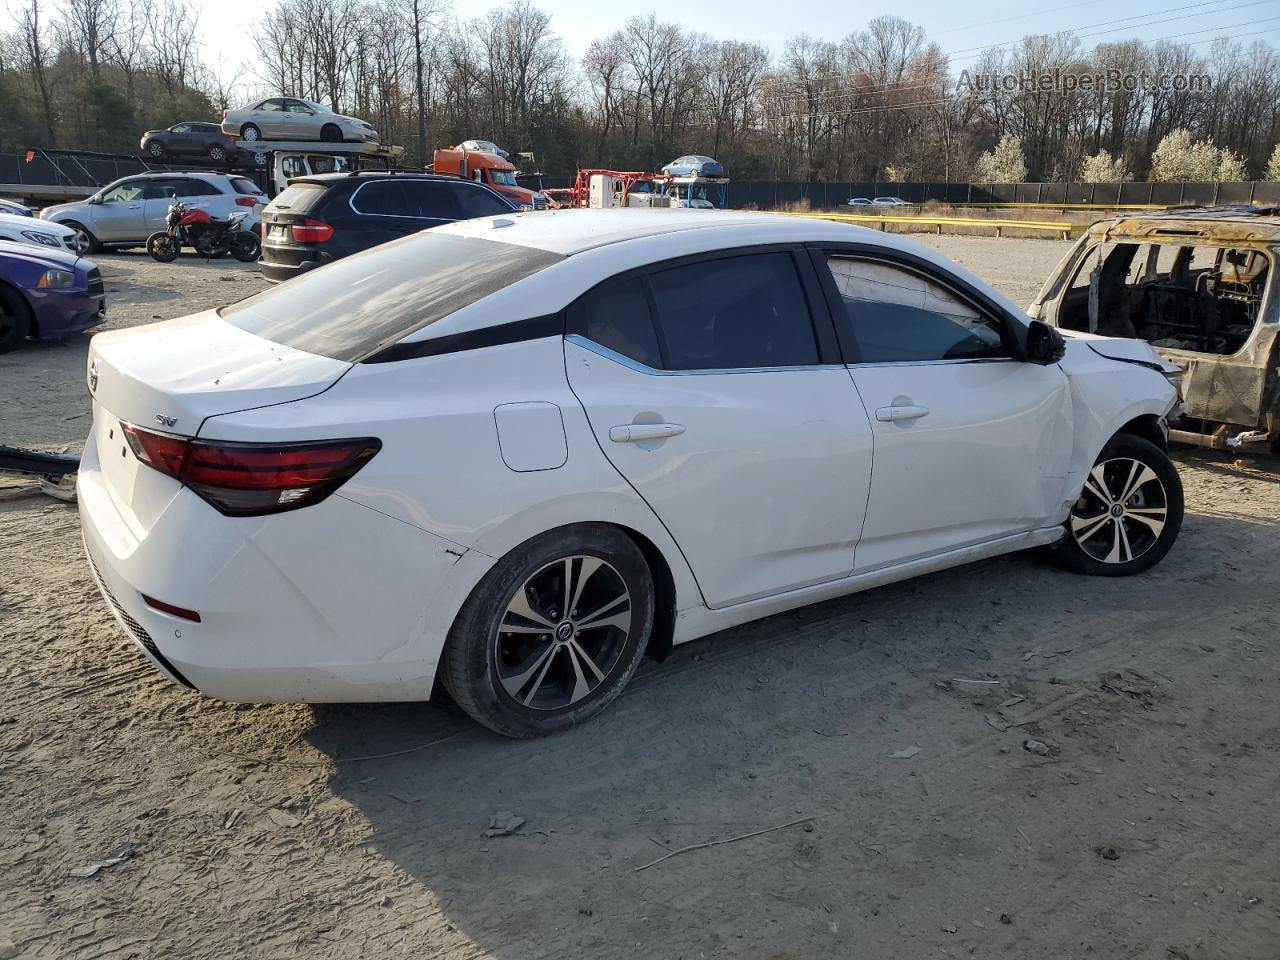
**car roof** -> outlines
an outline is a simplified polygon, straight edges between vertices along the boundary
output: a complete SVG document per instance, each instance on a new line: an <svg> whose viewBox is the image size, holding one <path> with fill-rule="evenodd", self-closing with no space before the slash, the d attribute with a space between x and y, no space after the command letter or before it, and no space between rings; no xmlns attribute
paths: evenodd
<svg viewBox="0 0 1280 960"><path fill-rule="evenodd" d="M310 183L326 186L333 186L348 182L357 182L361 180L386 179L423 179L488 189L483 185L459 177L422 171L398 169L394 171L382 170L342 171L320 174L315 174L293 178L289 181L290 185L298 183Z"/></svg>
<svg viewBox="0 0 1280 960"><path fill-rule="evenodd" d="M872 251L899 252L958 277L1015 316L1023 315L1019 307L973 274L937 252L902 235L881 232L845 222L761 212L709 210L623 208L554 210L489 216L447 224L417 233L397 243L428 244L445 235L511 244L556 254L565 258L404 339L408 342L491 326L502 316L548 314L563 308L566 302L607 277L638 267L704 254L765 245L834 242L858 243Z"/></svg>
<svg viewBox="0 0 1280 960"><path fill-rule="evenodd" d="M1268 242L1280 240L1280 205L1246 205L1242 204L1210 207L1176 207L1148 213L1123 215L1096 222L1089 227L1089 236L1111 239L1130 239L1136 242L1181 242L1191 246L1197 242L1212 243L1220 241L1255 242Z"/></svg>

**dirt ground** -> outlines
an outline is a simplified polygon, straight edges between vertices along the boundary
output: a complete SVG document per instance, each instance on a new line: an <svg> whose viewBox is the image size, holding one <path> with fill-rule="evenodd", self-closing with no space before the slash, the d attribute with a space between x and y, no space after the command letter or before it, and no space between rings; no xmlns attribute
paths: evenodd
<svg viewBox="0 0 1280 960"><path fill-rule="evenodd" d="M1275 960L1280 954L1280 649L1280 471L1272 458L1180 453L1189 513L1177 547L1152 573L1123 581L1069 576L1030 554L1002 558L761 621L678 648L666 664L647 664L622 698L597 722L545 741L509 742L479 729L446 701L420 705L246 706L208 701L161 680L111 620L82 559L75 506L0 489L0 960L10 958L548 958L1143 958L1149 960ZM81 339L17 352L0 360L0 440L77 448L88 426ZM113 327L181 314L256 290L253 270L232 264L160 266L135 255L103 256ZM1066 247L1061 242L926 237L1025 304ZM486 837L490 817L505 810L528 820L514 835Z"/></svg>

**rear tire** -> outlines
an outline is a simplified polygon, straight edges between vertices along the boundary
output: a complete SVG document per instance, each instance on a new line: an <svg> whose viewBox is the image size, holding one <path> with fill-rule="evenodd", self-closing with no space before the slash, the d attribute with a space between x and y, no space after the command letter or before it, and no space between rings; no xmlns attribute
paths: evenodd
<svg viewBox="0 0 1280 960"><path fill-rule="evenodd" d="M605 709L620 693L634 673L644 653L654 621L654 583L647 563L632 539L609 525L590 523L561 528L533 538L501 559L484 577L463 606L450 631L440 663L440 676L456 703L477 722L502 735L519 739L543 736L580 724Z"/></svg>
<svg viewBox="0 0 1280 960"><path fill-rule="evenodd" d="M227 149L220 145L215 144L210 146L207 152L210 159L215 162L224 162L227 158Z"/></svg>
<svg viewBox="0 0 1280 960"><path fill-rule="evenodd" d="M261 140L262 138L261 129L254 124L250 123L242 126L241 131L241 136L243 140L253 142Z"/></svg>
<svg viewBox="0 0 1280 960"><path fill-rule="evenodd" d="M146 244L146 248L149 255L158 262L167 263L175 261L180 252L180 246L175 238L164 232L157 232L149 237Z"/></svg>
<svg viewBox="0 0 1280 960"><path fill-rule="evenodd" d="M1100 454L1066 522L1066 534L1053 548L1054 557L1064 566L1079 573L1098 576L1125 576L1145 572L1167 555L1179 533L1184 513L1183 491L1178 471L1166 453L1149 441L1126 433L1113 437Z"/></svg>
<svg viewBox="0 0 1280 960"><path fill-rule="evenodd" d="M343 142L343 137L341 129L336 124L325 124L321 130L321 140L324 142Z"/></svg>
<svg viewBox="0 0 1280 960"><path fill-rule="evenodd" d="M27 337L34 332L31 312L29 306L18 292L0 283L0 354L9 352L23 345Z"/></svg>

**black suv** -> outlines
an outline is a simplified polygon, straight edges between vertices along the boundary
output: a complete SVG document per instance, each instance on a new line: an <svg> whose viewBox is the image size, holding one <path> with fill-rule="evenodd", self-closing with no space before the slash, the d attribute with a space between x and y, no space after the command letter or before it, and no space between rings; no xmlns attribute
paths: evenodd
<svg viewBox="0 0 1280 960"><path fill-rule="evenodd" d="M345 256L430 227L461 220L516 212L519 208L486 186L462 179L414 172L367 171L318 175L294 179L264 210L260 268L267 281L280 281Z"/></svg>

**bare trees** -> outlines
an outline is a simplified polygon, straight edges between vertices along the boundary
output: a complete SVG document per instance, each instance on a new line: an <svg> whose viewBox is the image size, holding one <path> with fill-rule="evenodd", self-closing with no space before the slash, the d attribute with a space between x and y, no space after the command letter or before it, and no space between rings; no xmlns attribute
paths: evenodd
<svg viewBox="0 0 1280 960"><path fill-rule="evenodd" d="M17 7L16 29L3 40L5 110L0 110L0 140L122 150L136 144L137 127L201 118L253 95L289 94L316 100L371 119L387 140L408 146L407 161L428 162L431 148L471 137L494 139L510 150L534 150L547 174L568 174L579 164L653 168L689 151L715 154L740 177L967 180L980 156L1008 137L1018 138L1032 179L1068 178L1083 167L1145 176L1157 144L1174 130L1187 130L1193 144L1211 140L1259 174L1280 135L1280 54L1267 44L1222 40L1211 46L1130 40L1086 48L1071 34L1029 37L983 51L972 63L952 62L919 25L895 16L878 16L839 41L796 35L770 51L760 45L700 35L653 14L634 17L594 41L576 64L566 53L538 0L517 0L457 19L442 0L275 0L251 27L257 56L250 77L223 55L212 70L202 62L195 0L52 0L11 0ZM1095 87L972 85L970 77L1017 78L1025 76L1208 77L1198 85L1143 82Z"/></svg>

